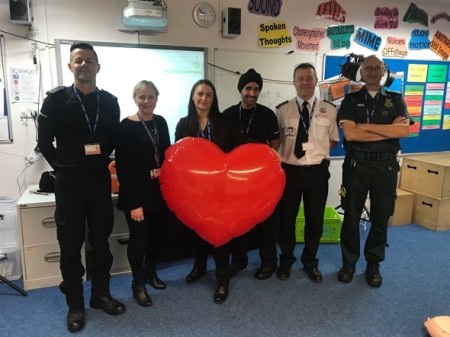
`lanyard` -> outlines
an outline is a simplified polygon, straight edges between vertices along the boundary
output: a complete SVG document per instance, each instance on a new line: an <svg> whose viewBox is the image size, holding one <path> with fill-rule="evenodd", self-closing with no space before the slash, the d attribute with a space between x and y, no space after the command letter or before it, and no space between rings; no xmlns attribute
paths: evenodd
<svg viewBox="0 0 450 337"><path fill-rule="evenodd" d="M367 92L365 96L366 105L367 109L366 110L366 117L367 123L370 123L370 121L375 111L379 96L378 93L377 93L373 99L373 105L371 111L369 111L368 99Z"/></svg>
<svg viewBox="0 0 450 337"><path fill-rule="evenodd" d="M239 105L239 116L241 132L242 133L245 135L247 135L249 131L250 127L251 126L254 114L255 111L257 106L254 107L249 120L246 131L244 133L242 122L242 107L243 106Z"/></svg>
<svg viewBox="0 0 450 337"><path fill-rule="evenodd" d="M208 118L207 125L207 134L204 133L203 130L202 131L199 124L199 134L201 138L206 138L211 141L211 124L209 119Z"/></svg>
<svg viewBox="0 0 450 337"><path fill-rule="evenodd" d="M99 93L98 89L96 89L97 99L97 108L95 121L94 128L92 129L89 117L83 102L82 101L78 91L74 85L73 86L73 91L81 105L81 107L84 113L90 132L92 136L93 137L96 131L97 125L98 125L99 115Z"/></svg>
<svg viewBox="0 0 450 337"><path fill-rule="evenodd" d="M313 116L315 107L317 100L317 98L315 98L312 107L311 112L309 118L309 125L311 125L311 121ZM302 122L302 124L306 134L308 135L308 129L306 126L306 124L303 118L300 118ZM300 106L298 102L298 100L296 100L297 107L298 107L299 114L301 117L301 110Z"/></svg>
<svg viewBox="0 0 450 337"><path fill-rule="evenodd" d="M152 143L154 150L154 158L158 167L160 166L159 155L159 136L155 119L155 115L153 119L154 129L153 127L151 132L142 117L138 111L137 115L139 119L144 127ZM153 130L153 134L152 136L152 132Z"/></svg>

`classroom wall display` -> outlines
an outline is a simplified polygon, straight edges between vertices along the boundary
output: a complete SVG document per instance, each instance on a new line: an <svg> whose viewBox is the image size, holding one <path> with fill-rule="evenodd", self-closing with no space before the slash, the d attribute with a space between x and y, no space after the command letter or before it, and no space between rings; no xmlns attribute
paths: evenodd
<svg viewBox="0 0 450 337"><path fill-rule="evenodd" d="M160 93L155 113L163 116L167 121L172 142L174 141L175 128L180 118L186 116L190 91L194 83L198 80L206 77L206 48L152 45L110 43L85 41L93 45L99 58L100 70L97 76L97 86L117 96L121 111L121 120L137 111L132 95L133 89L136 83L142 80L149 80L154 82ZM73 75L68 68L70 46L74 41L63 40L57 39L55 43L57 63L58 85L69 86L73 84Z"/></svg>
<svg viewBox="0 0 450 337"><path fill-rule="evenodd" d="M400 59L384 58L384 62L390 70L396 73L396 80L393 85L386 89L399 92L403 94L410 114L414 123L411 127L409 137L401 140L402 148L402 153L411 153L434 152L450 151L450 78L449 63L444 61ZM323 79L330 79L340 75L341 67L346 61L346 56L340 55L324 55ZM341 142L332 152L332 155L345 155Z"/></svg>
<svg viewBox="0 0 450 337"><path fill-rule="evenodd" d="M302 54L296 52L282 53L251 51L218 49L214 49L214 64L210 65L214 68L214 75L215 85L218 93L219 105L221 111L232 105L239 103L241 98L237 86L239 77L243 74L250 68L254 68L263 78L263 87L259 96L258 103L265 105L273 110L279 104L294 97L296 93L293 83L293 72L296 65L303 62L308 62L316 66L317 71L318 55L313 53L306 53Z"/></svg>
<svg viewBox="0 0 450 337"><path fill-rule="evenodd" d="M0 34L0 92L1 90L0 99L0 143L9 143L13 141L11 123L9 93L7 79L6 74L6 54L4 40L4 36Z"/></svg>

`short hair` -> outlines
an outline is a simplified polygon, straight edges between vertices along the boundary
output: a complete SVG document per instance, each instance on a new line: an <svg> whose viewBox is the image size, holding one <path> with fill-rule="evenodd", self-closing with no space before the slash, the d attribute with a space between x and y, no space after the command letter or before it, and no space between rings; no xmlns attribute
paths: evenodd
<svg viewBox="0 0 450 337"><path fill-rule="evenodd" d="M153 89L155 92L157 98L159 96L159 92L155 84L151 81L145 80L141 80L134 86L133 91L133 98L135 98L140 90L146 87Z"/></svg>
<svg viewBox="0 0 450 337"><path fill-rule="evenodd" d="M70 53L72 53L73 50L78 49L91 50L93 53L98 63L98 56L92 45L88 43L82 42L75 42L71 45L70 49Z"/></svg>
<svg viewBox="0 0 450 337"><path fill-rule="evenodd" d="M305 62L297 65L296 66L293 73L294 78L295 80L295 72L299 69L311 69L313 70L316 77L317 79L317 72L314 65L310 63L306 62Z"/></svg>
<svg viewBox="0 0 450 337"><path fill-rule="evenodd" d="M374 54L367 56L362 63L362 66L366 66L364 65L367 64L367 60L374 59L380 62L381 65L384 70L385 68L385 66L383 60L381 58Z"/></svg>

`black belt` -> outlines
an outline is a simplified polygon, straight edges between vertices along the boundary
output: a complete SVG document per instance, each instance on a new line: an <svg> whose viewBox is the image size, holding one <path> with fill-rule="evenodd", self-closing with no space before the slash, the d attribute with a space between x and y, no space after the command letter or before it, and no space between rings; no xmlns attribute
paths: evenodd
<svg viewBox="0 0 450 337"><path fill-rule="evenodd" d="M393 152L376 153L368 152L363 152L355 151L355 152L348 153L350 157L355 159L371 161L379 161L388 160L396 157L396 154Z"/></svg>
<svg viewBox="0 0 450 337"><path fill-rule="evenodd" d="M330 160L328 159L324 159L320 164L306 165L294 165L285 163L281 163L284 165L301 170L311 169L318 168L328 168L330 164Z"/></svg>

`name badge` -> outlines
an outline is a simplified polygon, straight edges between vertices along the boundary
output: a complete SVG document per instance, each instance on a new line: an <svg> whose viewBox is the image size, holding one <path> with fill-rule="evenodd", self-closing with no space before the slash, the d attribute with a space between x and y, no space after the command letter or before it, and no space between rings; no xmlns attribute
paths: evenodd
<svg viewBox="0 0 450 337"><path fill-rule="evenodd" d="M314 149L314 145L313 142L305 142L307 143L302 143L302 147L303 151L312 150Z"/></svg>
<svg viewBox="0 0 450 337"><path fill-rule="evenodd" d="M161 168L160 170L159 168L157 169L150 170L150 175L151 179L157 179L160 175Z"/></svg>
<svg viewBox="0 0 450 337"><path fill-rule="evenodd" d="M89 156L90 155L97 155L101 154L100 145L101 144L85 144L84 147L85 151L85 155Z"/></svg>

